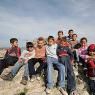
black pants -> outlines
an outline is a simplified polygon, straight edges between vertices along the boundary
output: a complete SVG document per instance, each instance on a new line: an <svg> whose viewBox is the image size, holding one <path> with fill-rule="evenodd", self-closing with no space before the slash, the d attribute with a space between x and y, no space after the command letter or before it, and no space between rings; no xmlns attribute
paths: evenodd
<svg viewBox="0 0 95 95"><path fill-rule="evenodd" d="M37 75L36 74L40 75L42 70L46 68L46 64L43 60L42 58L33 58L28 61L28 65L30 77L33 75ZM36 70L35 70L34 66L38 61L40 65Z"/></svg>
<svg viewBox="0 0 95 95"><path fill-rule="evenodd" d="M4 59L0 60L0 75L3 71L3 70L9 66L13 66L18 60L18 58L16 57L10 56L5 57Z"/></svg>
<svg viewBox="0 0 95 95"><path fill-rule="evenodd" d="M91 93L93 93L95 95L95 80L93 80L89 79L89 85Z"/></svg>

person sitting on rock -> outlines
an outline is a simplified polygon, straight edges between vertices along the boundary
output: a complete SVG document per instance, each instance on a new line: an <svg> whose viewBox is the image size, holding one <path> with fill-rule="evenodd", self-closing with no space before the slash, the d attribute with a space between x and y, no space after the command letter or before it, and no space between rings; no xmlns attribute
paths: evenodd
<svg viewBox="0 0 95 95"><path fill-rule="evenodd" d="M67 80L67 88L69 95L76 95L76 85L75 76L72 65L73 63L74 58L73 54L71 50L67 44L68 44L66 37L63 37L61 41L61 43L59 46L58 44L57 53L60 64L64 65L65 67L66 74Z"/></svg>
<svg viewBox="0 0 95 95"><path fill-rule="evenodd" d="M47 69L47 81L46 88L47 86L46 91L46 93L49 94L51 93L51 88L52 90L54 83L53 85L53 81L52 76L53 78L52 71L54 65L55 65L59 72L58 75L58 82L59 90L63 93L61 94L67 95L66 91L65 90L65 69L64 65L59 63L58 60L57 51L56 53L57 49L57 44L56 44L53 36L49 36L48 39L48 44L46 46L46 55Z"/></svg>
<svg viewBox="0 0 95 95"><path fill-rule="evenodd" d="M13 66L18 60L21 54L21 50L18 46L18 39L16 38L11 38L10 40L11 48L7 49L6 53L4 57L4 59L0 60L0 76L1 74L5 68L9 66Z"/></svg>
<svg viewBox="0 0 95 95"><path fill-rule="evenodd" d="M10 72L6 75L2 77L3 80L12 81L13 77L14 78L21 67L24 66L24 72L21 82L21 84L26 85L28 80L29 73L28 66L28 62L30 59L35 57L35 53L34 46L32 42L27 42L26 45L26 50L22 50L24 51L22 52L20 57L18 61L14 66L11 71L12 72Z"/></svg>
<svg viewBox="0 0 95 95"><path fill-rule="evenodd" d="M91 44L88 48L87 50L88 54L87 56L88 56L87 60L86 61L87 63L86 64L87 68L86 73L87 71L87 75L85 76L87 76L89 80L89 84L91 95L95 95L95 44Z"/></svg>
<svg viewBox="0 0 95 95"><path fill-rule="evenodd" d="M35 58L30 59L28 63L29 71L30 76L32 83L36 78L39 82L41 74L42 70L45 70L46 66L45 57L46 57L45 52L45 39L43 37L39 37L37 40L37 45L35 47ZM40 64L36 70L35 67L35 66L38 62Z"/></svg>

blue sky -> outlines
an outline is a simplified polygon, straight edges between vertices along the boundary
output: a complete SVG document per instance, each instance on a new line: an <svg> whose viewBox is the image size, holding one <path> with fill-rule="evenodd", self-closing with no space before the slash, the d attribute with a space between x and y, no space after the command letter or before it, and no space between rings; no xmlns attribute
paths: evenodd
<svg viewBox="0 0 95 95"><path fill-rule="evenodd" d="M74 29L75 31L80 37L85 36L88 38L89 42L95 42L94 40L95 34L95 0L0 0L0 46L9 46L9 39L12 37L17 37L19 40L20 46L24 46L26 40L31 41L31 40L40 36L42 36L46 37L49 35L51 35L56 36L58 30L63 30L66 36L69 29Z"/></svg>

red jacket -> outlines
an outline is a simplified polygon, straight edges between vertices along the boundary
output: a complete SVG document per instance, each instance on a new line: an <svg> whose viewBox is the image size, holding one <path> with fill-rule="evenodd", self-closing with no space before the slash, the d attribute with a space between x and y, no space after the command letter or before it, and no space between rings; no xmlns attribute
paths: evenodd
<svg viewBox="0 0 95 95"><path fill-rule="evenodd" d="M89 61L88 59L87 66L87 70L88 68L87 73L88 77L95 77L95 59L90 59Z"/></svg>

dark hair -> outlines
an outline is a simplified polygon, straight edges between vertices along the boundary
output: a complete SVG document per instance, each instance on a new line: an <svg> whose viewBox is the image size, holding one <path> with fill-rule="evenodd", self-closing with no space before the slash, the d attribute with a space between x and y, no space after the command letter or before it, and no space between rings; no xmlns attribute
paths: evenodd
<svg viewBox="0 0 95 95"><path fill-rule="evenodd" d="M73 34L72 36L76 35L77 37L77 34Z"/></svg>
<svg viewBox="0 0 95 95"><path fill-rule="evenodd" d="M49 36L48 38L48 42L51 38L54 42L54 37L53 36Z"/></svg>
<svg viewBox="0 0 95 95"><path fill-rule="evenodd" d="M81 40L86 40L87 43L87 39L88 38L84 37L80 39L80 43L83 41Z"/></svg>
<svg viewBox="0 0 95 95"><path fill-rule="evenodd" d="M26 42L26 48L33 47L34 47L34 44L31 42Z"/></svg>
<svg viewBox="0 0 95 95"><path fill-rule="evenodd" d="M63 34L63 31L58 31L58 34L61 33Z"/></svg>
<svg viewBox="0 0 95 95"><path fill-rule="evenodd" d="M67 42L67 41L66 37L62 37L61 39L61 43L62 41Z"/></svg>
<svg viewBox="0 0 95 95"><path fill-rule="evenodd" d="M15 43L13 42L18 41L18 39L16 38L11 38L10 41L10 43Z"/></svg>
<svg viewBox="0 0 95 95"><path fill-rule="evenodd" d="M68 32L68 33L73 32L73 29L70 29Z"/></svg>

